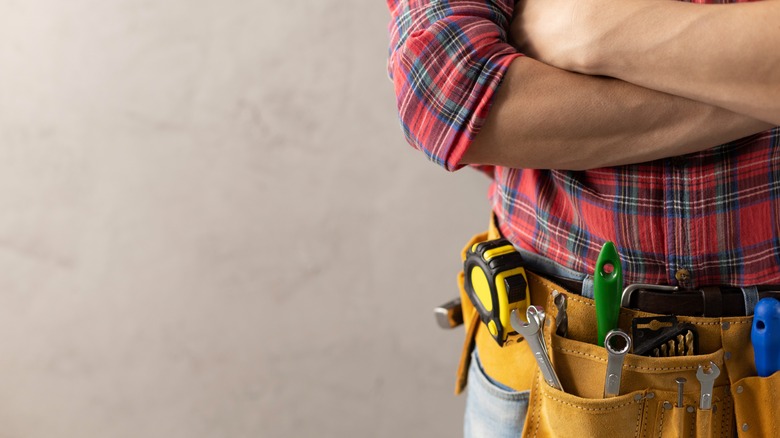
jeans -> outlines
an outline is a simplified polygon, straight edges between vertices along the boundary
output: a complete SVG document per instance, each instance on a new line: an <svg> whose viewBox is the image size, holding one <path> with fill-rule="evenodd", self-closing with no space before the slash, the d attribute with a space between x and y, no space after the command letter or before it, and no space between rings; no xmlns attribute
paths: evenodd
<svg viewBox="0 0 780 438"><path fill-rule="evenodd" d="M593 276L591 275L578 272L563 266L552 260L542 255L531 253L520 248L516 248L521 255L524 267L537 274L553 276L582 282L582 290L573 290L569 292L577 293L584 297L593 299Z"/></svg>
<svg viewBox="0 0 780 438"><path fill-rule="evenodd" d="M474 351L469 369L466 406L464 420L464 438L515 438L519 437L522 431L528 407L529 391L517 392L491 379L485 373L479 361L478 353Z"/></svg>
<svg viewBox="0 0 780 438"><path fill-rule="evenodd" d="M530 391L518 392L490 378L485 372L479 360L478 352L474 350L468 374L467 398L464 419L464 438L473 438L492 437L499 438L510 437L515 438L521 435L528 408ZM583 291L573 291L589 298L593 298L593 283L592 276L576 272L564 267L545 257L518 249L523 259L524 266L535 273L560 277L583 282Z"/></svg>

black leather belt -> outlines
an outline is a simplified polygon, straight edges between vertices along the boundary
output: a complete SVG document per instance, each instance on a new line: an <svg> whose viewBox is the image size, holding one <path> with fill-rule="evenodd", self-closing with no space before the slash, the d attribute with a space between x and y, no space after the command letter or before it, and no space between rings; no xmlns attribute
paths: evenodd
<svg viewBox="0 0 780 438"><path fill-rule="evenodd" d="M630 300L623 306L647 312L668 315L716 317L746 316L745 296L741 288L730 286L706 286L698 289L666 291L661 291L649 286L645 289L640 286L631 293ZM552 281L572 292L580 294L582 290L582 282L548 275L543 275ZM762 285L757 287L759 298L772 297L780 299L780 285Z"/></svg>
<svg viewBox="0 0 780 438"><path fill-rule="evenodd" d="M741 288L726 286L706 286L698 289L688 290L680 290L668 292L662 291L639 289L633 293L627 307L653 313L689 316L719 317L746 316L745 301L745 296ZM759 298L771 297L780 298L780 285L757 286Z"/></svg>

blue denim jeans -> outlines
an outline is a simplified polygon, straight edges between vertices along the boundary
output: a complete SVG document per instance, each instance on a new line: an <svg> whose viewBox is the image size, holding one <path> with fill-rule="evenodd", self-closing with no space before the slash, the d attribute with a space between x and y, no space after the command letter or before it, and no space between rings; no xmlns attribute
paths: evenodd
<svg viewBox="0 0 780 438"><path fill-rule="evenodd" d="M475 350L473 354L468 374L467 398L464 419L464 438L480 438L484 437L499 438L509 437L516 438L521 435L528 408L529 396L529 391L518 392L490 378L485 372L479 360L479 353ZM593 298L593 285L592 276L576 272L562 266L545 257L518 249L523 258L524 265L534 273L550 275L583 282L583 291L573 291L589 298Z"/></svg>
<svg viewBox="0 0 780 438"><path fill-rule="evenodd" d="M468 375L467 397L464 421L464 438L518 438L522 431L527 411L530 391L517 392L489 378L482 368L477 352L474 351Z"/></svg>

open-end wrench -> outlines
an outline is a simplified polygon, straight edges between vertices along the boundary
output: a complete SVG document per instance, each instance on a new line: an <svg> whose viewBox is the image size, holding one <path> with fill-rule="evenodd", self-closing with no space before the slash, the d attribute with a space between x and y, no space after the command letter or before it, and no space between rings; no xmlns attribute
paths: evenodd
<svg viewBox="0 0 780 438"><path fill-rule="evenodd" d="M557 309L556 322L556 333L558 336L565 337L567 336L568 328L567 305L567 300L566 296L562 293L556 291L553 294L553 302Z"/></svg>
<svg viewBox="0 0 780 438"><path fill-rule="evenodd" d="M710 361L710 371L705 373L703 365L699 365L696 375L697 379L700 383L701 388L700 399L700 410L708 410L712 408L712 398L714 383L720 372L719 368L714 362Z"/></svg>
<svg viewBox="0 0 780 438"><path fill-rule="evenodd" d="M632 343L629 335L620 329L613 329L606 334L604 345L608 353L607 368L604 387L604 398L619 396L620 388L623 364L626 354L630 351Z"/></svg>
<svg viewBox="0 0 780 438"><path fill-rule="evenodd" d="M529 306L526 311L526 315L528 322L523 322L520 318L516 309L511 311L510 321L513 328L524 337L539 366L545 381L551 386L562 391L563 389L548 356L546 344L543 336L542 329L544 323L545 315L543 308L536 306Z"/></svg>

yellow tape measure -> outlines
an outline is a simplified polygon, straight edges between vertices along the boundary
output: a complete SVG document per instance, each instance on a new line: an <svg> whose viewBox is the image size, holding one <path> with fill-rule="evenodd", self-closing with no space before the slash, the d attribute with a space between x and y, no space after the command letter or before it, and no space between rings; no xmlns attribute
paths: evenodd
<svg viewBox="0 0 780 438"><path fill-rule="evenodd" d="M515 333L510 324L510 313L515 308L524 316L530 301L527 279L520 254L508 240L502 238L474 244L467 252L464 263L465 289L482 320L499 346L503 346L509 334Z"/></svg>

